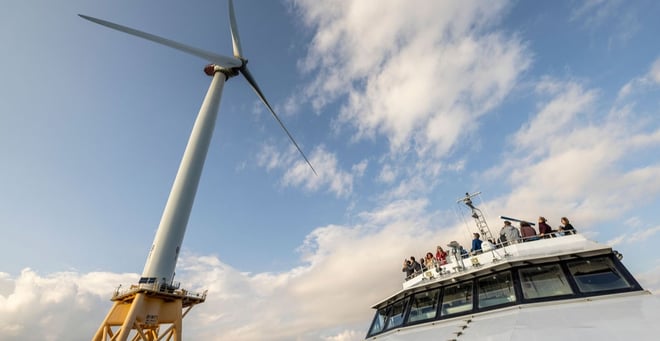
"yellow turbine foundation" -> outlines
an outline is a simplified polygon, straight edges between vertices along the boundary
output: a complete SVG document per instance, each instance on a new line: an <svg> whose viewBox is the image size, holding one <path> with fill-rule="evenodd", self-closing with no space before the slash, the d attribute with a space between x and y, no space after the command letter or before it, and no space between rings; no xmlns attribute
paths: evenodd
<svg viewBox="0 0 660 341"><path fill-rule="evenodd" d="M167 287L154 284L142 285L132 285L129 290L121 292L117 290L111 300L115 302L91 341L117 341L136 340L155 341L159 340L174 341L182 341L182 320L194 305L205 302L206 292L199 294L190 293L185 290L172 290Z"/></svg>

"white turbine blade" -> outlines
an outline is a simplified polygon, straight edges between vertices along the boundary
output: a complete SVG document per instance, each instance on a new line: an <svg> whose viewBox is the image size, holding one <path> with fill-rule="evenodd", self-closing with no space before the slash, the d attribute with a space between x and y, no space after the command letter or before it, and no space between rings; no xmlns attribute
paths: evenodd
<svg viewBox="0 0 660 341"><path fill-rule="evenodd" d="M233 48L233 53L234 57L241 59L243 58L242 50L236 21L233 3L233 0L228 0L228 9L230 20L230 28L232 40Z"/></svg>
<svg viewBox="0 0 660 341"><path fill-rule="evenodd" d="M215 53L196 48L148 33L110 22L96 18L80 14L78 15L82 18L107 27L126 33L164 45L199 57L223 67L228 68L240 67L242 65L242 61L232 57L220 55Z"/></svg>
<svg viewBox="0 0 660 341"><path fill-rule="evenodd" d="M288 136L299 152L310 167L316 176L318 175L314 168L304 153L298 145L295 140L271 106L265 98L263 94L252 76L245 65L240 69L240 70L243 75L258 96L271 113L276 120Z"/></svg>

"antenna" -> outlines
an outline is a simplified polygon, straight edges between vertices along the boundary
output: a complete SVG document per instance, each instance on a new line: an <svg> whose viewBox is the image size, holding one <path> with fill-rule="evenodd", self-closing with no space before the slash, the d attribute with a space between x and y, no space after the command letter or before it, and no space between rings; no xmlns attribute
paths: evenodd
<svg viewBox="0 0 660 341"><path fill-rule="evenodd" d="M228 7L234 56L225 56L193 47L148 33L96 18L80 14L82 18L101 25L173 48L212 62L203 70L212 80L196 119L150 251L138 284L124 290L117 289L112 298L113 306L94 336L93 341L104 341L108 339L125 341L135 329L135 333L131 340L156 340L167 339L182 340L182 319L194 305L205 302L206 294L195 294L179 288L179 284L174 282L174 272L214 128L224 85L227 80L240 74L244 76L247 81L295 146L312 171L317 174L310 162L266 99L247 67L247 61L242 54L232 0L228 0ZM168 323L170 328L159 328ZM111 327L119 327L115 332Z"/></svg>
<svg viewBox="0 0 660 341"><path fill-rule="evenodd" d="M479 196L482 192L476 192L472 194L466 193L464 197L457 200L456 203L463 203L471 209L471 216L475 221L477 227L483 240L488 240L493 238L491 232L487 223L484 218L482 211L475 206L472 200L472 198Z"/></svg>

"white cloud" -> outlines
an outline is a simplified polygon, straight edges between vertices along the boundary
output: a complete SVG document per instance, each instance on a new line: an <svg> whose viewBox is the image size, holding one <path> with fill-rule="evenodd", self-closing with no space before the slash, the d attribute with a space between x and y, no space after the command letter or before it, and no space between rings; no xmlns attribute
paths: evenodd
<svg viewBox="0 0 660 341"><path fill-rule="evenodd" d="M333 336L325 337L324 336L323 340L328 341L354 341L363 340L364 338L365 332L363 331L349 330L345 330Z"/></svg>
<svg viewBox="0 0 660 341"><path fill-rule="evenodd" d="M298 152L294 149L290 149L285 153L280 152L270 145L265 145L257 157L257 164L269 170L276 169L285 169L281 185L301 188L307 191L313 192L324 190L334 194L338 197L349 197L353 191L353 184L355 179L363 176L368 164L367 160L363 160L356 164L352 165L350 171L342 170L336 155L325 150L325 146L320 146L314 149L310 155L309 160L317 171L318 175L313 174L305 161L300 159Z"/></svg>
<svg viewBox="0 0 660 341"><path fill-rule="evenodd" d="M389 0L374 6L368 3L339 1L296 1L306 24L315 30L314 40L304 65L306 70L318 71L316 79L305 89L318 110L338 98L346 98L349 102L342 107L338 122L355 129L357 138L384 136L389 140L391 150L398 153L406 152L413 146L420 155L440 157L446 154L461 136L475 128L471 123L501 101L510 91L518 77L531 63L525 47L517 38L494 32L484 34L484 28L489 28L502 16L506 2L470 3L422 2L410 7L409 2ZM374 25L375 22L387 22L387 25Z"/></svg>
<svg viewBox="0 0 660 341"><path fill-rule="evenodd" d="M381 169L381 171L378 177L378 180L384 183L391 184L396 178L397 174L395 169L389 164L385 164Z"/></svg>
<svg viewBox="0 0 660 341"><path fill-rule="evenodd" d="M579 3L579 6L574 9L569 20L574 21L583 20L587 26L597 26L603 24L605 20L611 16L616 14L616 7L621 1L591 0L587 0Z"/></svg>
<svg viewBox="0 0 660 341"><path fill-rule="evenodd" d="M627 106L620 110L595 107L594 103L600 100L598 90L588 89L574 81L562 82L543 78L536 90L542 98L549 96L515 135L510 145L514 152L504 155L503 163L486 172L491 179L506 178L511 188L511 194L497 202L500 209L512 210L511 214L526 215L543 207L544 211L537 214L553 218L552 224L558 224L558 217L572 213L574 220L590 226L613 219L630 209L635 201L657 196L660 191L660 160L656 157L637 159L635 155L645 155L660 146L658 135L660 127L652 124L639 124L639 116Z"/></svg>
<svg viewBox="0 0 660 341"><path fill-rule="evenodd" d="M433 221L433 213L426 211L428 203L422 200L414 201L399 201L359 215L360 222L353 226L331 225L315 229L307 238L302 248L303 265L281 273L244 273L225 264L215 256L198 256L184 252L178 264L176 281L181 281L183 287L194 291L209 290L206 302L194 308L184 320L184 333L187 339L200 340L357 340L363 337L373 313L370 306L387 294L400 289L404 275L400 270L401 260L411 255L419 256L452 239L461 239L461 232L455 228L437 229ZM26 268L16 279L2 274L2 283L9 283L9 293L0 294L0 340L85 340L91 337L111 306L108 299L117 285L135 283L138 274L81 273L67 272L43 275Z"/></svg>
<svg viewBox="0 0 660 341"><path fill-rule="evenodd" d="M660 294L660 262L656 261L654 267L640 274L636 277L644 289L648 290L656 294L656 295Z"/></svg>
<svg viewBox="0 0 660 341"><path fill-rule="evenodd" d="M652 236L657 235L660 231L660 225L652 228L646 228L644 227L636 229L628 233L622 234L611 240L606 243L609 245L617 245L625 243L628 244L636 244L645 241L650 240Z"/></svg>
<svg viewBox="0 0 660 341"><path fill-rule="evenodd" d="M132 274L95 273L81 274L70 272L62 272L43 276L30 269L24 269L17 278L9 278L3 275L3 282L10 282L14 285L11 291L0 294L0 340L75 340L90 339L105 315L104 305L109 306L109 296L113 289L121 282L135 282L139 276Z"/></svg>
<svg viewBox="0 0 660 341"><path fill-rule="evenodd" d="M447 217L438 217L436 212L429 212L426 200L399 200L372 211L359 213L360 221L352 226L331 225L317 228L309 234L302 248L302 265L280 273L245 273L233 268L214 256L199 256L184 252L178 264L177 279L184 287L193 291L209 290L206 302L194 308L184 320L184 333L187 339L200 340L330 340L352 341L362 339L373 314L370 306L401 287L403 276L399 266L402 259L412 255L419 256L451 240L467 243L469 239L460 224ZM56 340L85 340L90 338L111 306L108 298L117 284L132 284L138 279L137 274L81 273L69 272L41 275L27 268L16 279L2 273L2 283L11 283L0 297L0 339L9 341ZM640 275L640 280L645 287L657 290L659 278L657 268ZM438 220L445 224L443 229L436 228Z"/></svg>
<svg viewBox="0 0 660 341"><path fill-rule="evenodd" d="M635 9L627 5L625 1L617 0L589 0L585 1L576 2L577 6L573 10L568 21L578 22L582 23L583 27L590 31L596 31L609 30L608 46L611 48L614 46L624 46L641 28L640 21L637 13Z"/></svg>
<svg viewBox="0 0 660 341"><path fill-rule="evenodd" d="M536 87L537 93L548 93L554 96L549 102L543 104L539 111L528 123L524 124L514 136L513 145L521 149L545 152L558 141L548 141L550 137L565 135L581 123L586 123L585 119L580 119L580 115L585 115L590 111L597 94L595 90L586 90L579 84L572 82L565 83L545 78Z"/></svg>
<svg viewBox="0 0 660 341"><path fill-rule="evenodd" d="M639 77L637 77L626 83L619 91L617 99L620 101L627 97L651 87L656 86L660 84L660 58L657 58L653 63L647 73Z"/></svg>

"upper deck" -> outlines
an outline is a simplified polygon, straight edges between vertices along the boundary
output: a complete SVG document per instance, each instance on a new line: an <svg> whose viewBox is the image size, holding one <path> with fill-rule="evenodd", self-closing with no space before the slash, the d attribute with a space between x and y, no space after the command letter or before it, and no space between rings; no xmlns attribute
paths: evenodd
<svg viewBox="0 0 660 341"><path fill-rule="evenodd" d="M563 236L558 233L553 233L546 239L521 241L507 246L498 245L493 249L463 259L459 254L448 254L447 259L447 264L417 274L403 283L403 291L418 286L426 286L432 283L460 280L464 276L474 276L474 272L481 272L510 267L510 264L523 261L532 262L546 262L550 259L567 259L592 255L612 253L612 249L608 246L586 239L582 234L574 234Z"/></svg>
<svg viewBox="0 0 660 341"><path fill-rule="evenodd" d="M458 255L450 255L451 260L448 264L424 272L405 282L402 289L373 306L377 311L367 337L377 336L381 338L393 331L408 333L431 325L435 328L461 320L474 320L485 314L489 316L499 316L499 312L508 311L516 306L520 307L557 306L553 301L576 302L592 301L597 297L614 297L619 295L644 293L641 287L619 260L620 255L608 246L591 241L579 233L520 243L485 251L475 256L463 258ZM592 316L590 322L596 321L598 317Z"/></svg>

